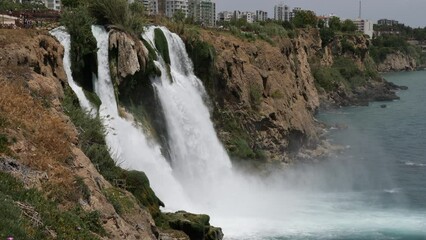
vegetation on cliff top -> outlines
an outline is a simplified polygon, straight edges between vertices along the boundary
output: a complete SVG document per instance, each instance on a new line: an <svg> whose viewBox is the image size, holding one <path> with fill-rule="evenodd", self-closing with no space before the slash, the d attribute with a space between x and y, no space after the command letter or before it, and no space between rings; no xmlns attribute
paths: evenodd
<svg viewBox="0 0 426 240"><path fill-rule="evenodd" d="M380 63L384 61L389 54L400 52L415 59L418 64L422 64L426 63L426 54L422 53L422 51L420 47L409 44L405 38L401 36L389 35L383 35L373 39L373 43L370 49L370 54L376 63Z"/></svg>

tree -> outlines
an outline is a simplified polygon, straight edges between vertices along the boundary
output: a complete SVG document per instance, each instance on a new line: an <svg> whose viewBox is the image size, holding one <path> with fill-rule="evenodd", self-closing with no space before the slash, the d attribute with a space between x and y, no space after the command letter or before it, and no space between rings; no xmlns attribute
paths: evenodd
<svg viewBox="0 0 426 240"><path fill-rule="evenodd" d="M63 8L76 8L82 4L83 0L62 0L62 4Z"/></svg>
<svg viewBox="0 0 426 240"><path fill-rule="evenodd" d="M330 29L334 31L340 31L342 27L341 21L339 17L334 17L336 16L329 18L329 24L328 24Z"/></svg>
<svg viewBox="0 0 426 240"><path fill-rule="evenodd" d="M183 11L179 9L180 10L178 10L174 13L173 18L174 21L179 23L183 23L186 17L184 12Z"/></svg>
<svg viewBox="0 0 426 240"><path fill-rule="evenodd" d="M317 27L318 20L314 12L305 10L301 11L298 11L292 21L292 22L296 28L304 28L309 26L313 27Z"/></svg>
<svg viewBox="0 0 426 240"><path fill-rule="evenodd" d="M335 36L335 31L329 28L323 28L320 30L320 34L322 42L322 46L324 47L328 45L328 44L332 42Z"/></svg>
<svg viewBox="0 0 426 240"><path fill-rule="evenodd" d="M342 28L340 29L344 32L354 32L359 29L358 28L353 21L352 21L348 19L346 20L342 23Z"/></svg>

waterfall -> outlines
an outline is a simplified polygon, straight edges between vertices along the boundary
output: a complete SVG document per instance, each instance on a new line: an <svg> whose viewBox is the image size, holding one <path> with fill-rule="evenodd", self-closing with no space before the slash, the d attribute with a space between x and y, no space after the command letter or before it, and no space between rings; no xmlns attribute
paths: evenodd
<svg viewBox="0 0 426 240"><path fill-rule="evenodd" d="M96 114L96 110L94 106L90 102L85 95L83 89L79 86L77 84L74 80L72 75L71 64L70 52L71 46L71 40L70 36L62 26L51 31L50 32L62 45L64 47L64 51L63 66L68 80L68 84L77 96L81 107L86 111L90 113L90 115L95 116Z"/></svg>
<svg viewBox="0 0 426 240"><path fill-rule="evenodd" d="M231 163L226 151L220 142L217 136L211 120L210 112L203 100L206 93L201 81L194 75L192 62L189 58L183 42L180 37L175 34L170 32L167 28L161 27L161 29L165 35L168 42L171 63L169 68L163 60L156 61L156 65L162 72L161 77L152 80L153 84L158 94L166 118L172 164L174 172L192 198L196 198L198 203L202 198L206 199L206 195L212 194L213 187L216 187L220 180L219 176L231 175ZM154 27L147 29L143 37L152 44L154 41ZM170 75L168 72L170 68Z"/></svg>
<svg viewBox="0 0 426 240"><path fill-rule="evenodd" d="M98 53L97 52L98 66L98 76L94 84L96 93L102 101L99 111L99 114L102 119L107 130L106 140L110 150L111 154L122 167L144 171L147 175L151 183L151 185L158 197L166 203L168 208L177 209L185 205L186 201L184 198L182 189L180 185L175 179L172 173L172 169L166 160L161 154L159 146L154 143L147 140L142 129L138 128L134 123L120 116L113 83L110 76L108 53L109 34L103 27L93 26L92 32L97 41Z"/></svg>
<svg viewBox="0 0 426 240"><path fill-rule="evenodd" d="M368 233L381 235L390 229L397 227L402 231L426 234L424 211L417 213L403 209L390 209L381 207L376 201L382 192L366 187L365 191L353 190L353 186L359 179L353 179L354 166L361 167L356 171L364 172L363 163L349 158L336 159L316 165L303 165L282 171L277 171L267 178L263 179L253 174L245 174L232 166L229 157L216 135L208 108L204 101L206 92L201 81L194 75L193 66L181 39L164 27L160 27L168 42L171 63L169 67L160 57L155 63L161 71L161 77L151 79L165 115L171 161L170 165L161 154L159 146L148 139L138 125L122 116L126 114L119 111L108 62L108 34L103 27L93 26L92 31L98 43L98 78L94 78L94 88L102 103L98 112L107 130L106 141L115 160L127 168L144 171L147 175L155 192L168 208L173 210L182 209L210 214L212 225L223 227L226 236L231 239L279 239L283 238L288 239L342 239L346 236ZM155 27L146 28L143 38L155 48L154 33ZM77 94L81 102L84 95Z"/></svg>

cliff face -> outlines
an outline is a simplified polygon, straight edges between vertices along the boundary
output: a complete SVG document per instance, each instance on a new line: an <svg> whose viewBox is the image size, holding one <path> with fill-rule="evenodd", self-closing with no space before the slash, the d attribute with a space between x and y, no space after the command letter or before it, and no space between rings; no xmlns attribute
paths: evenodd
<svg viewBox="0 0 426 240"><path fill-rule="evenodd" d="M42 214L40 220L45 226L47 234L44 239L64 238L86 239L90 236L105 239L155 239L155 225L149 213L140 207L137 200L129 193L113 186L98 173L97 169L79 148L79 133L65 113L61 103L64 98L64 89L68 88L62 63L63 53L62 46L46 32L40 32L28 30L0 30L0 114L1 118L0 133L7 145L0 148L0 172L10 174L22 181L27 188L35 188L42 193L46 202L52 201L58 204L56 208L49 209L50 213L58 212L59 215L72 216L76 208L88 213L99 214L99 220L92 219L95 226L100 226L97 231L85 225L78 225L74 222L49 222L48 217L41 212L43 206L31 205L31 199L26 203ZM117 212L110 193L120 201L124 201L133 210ZM21 213L22 222L28 221ZM78 218L85 214L79 213ZM17 197L12 195L12 200Z"/></svg>
<svg viewBox="0 0 426 240"><path fill-rule="evenodd" d="M417 63L415 59L409 56L398 51L399 52L388 54L386 57L384 61L378 64L377 68L379 72L388 72L407 71L412 71L416 69L417 67Z"/></svg>
<svg viewBox="0 0 426 240"><path fill-rule="evenodd" d="M286 162L290 161L290 155L295 154L301 147L314 145L319 141L318 128L313 116L320 103L308 60L310 54L314 54L322 46L317 30L301 31L298 37L294 39L282 39L274 46L263 41L248 42L227 34L219 34L203 30L201 40L210 44L215 50L216 54L214 62L215 74L214 86L210 91L216 108L215 119L219 135L228 148L238 157L260 158L264 153L268 159ZM241 145L246 145L247 151L255 153L247 156L241 155Z"/></svg>
<svg viewBox="0 0 426 240"><path fill-rule="evenodd" d="M378 75L375 64L369 55L370 42L365 36L357 34L338 35L327 46L323 47L319 31L315 29L306 30L298 30L296 38L277 38L273 44L258 40L253 42L235 37L229 33L201 31L201 37L185 36L187 47L194 62L196 72L204 82L213 100L215 125L220 137L234 158L250 159L259 159L263 158L285 162L289 162L297 158L306 150L312 155L317 156L326 153L321 144L328 144L321 137L321 125L315 121L314 115L320 107L327 108L355 105L366 105L370 101L384 101L396 99L395 91L399 87L387 82ZM210 45L210 49L203 43Z"/></svg>

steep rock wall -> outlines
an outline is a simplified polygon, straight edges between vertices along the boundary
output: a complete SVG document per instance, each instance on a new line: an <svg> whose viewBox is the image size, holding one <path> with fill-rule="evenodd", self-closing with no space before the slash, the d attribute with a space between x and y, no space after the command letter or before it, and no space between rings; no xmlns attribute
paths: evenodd
<svg viewBox="0 0 426 240"><path fill-rule="evenodd" d="M296 39L280 39L275 46L263 41L249 42L227 34L218 34L214 32L203 31L201 35L201 41L206 42L215 49L214 69L213 84L206 82L215 105L215 110L214 118L219 135L230 151L237 157L259 158L266 157L267 159L287 162L291 161L291 155L295 154L303 147L315 146L319 140L318 128L313 116L318 108L320 103L308 60L309 56L321 48L321 41L317 30L301 31ZM246 152L250 153L250 149L254 154L241 154L241 145L245 145ZM191 49L191 42L188 46L189 52L196 52L198 49ZM197 60L193 58L196 66Z"/></svg>

